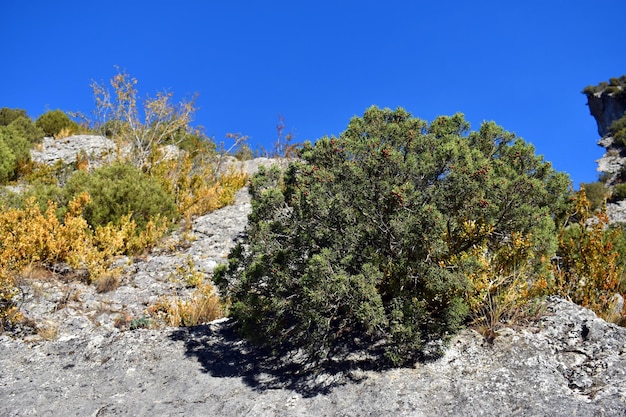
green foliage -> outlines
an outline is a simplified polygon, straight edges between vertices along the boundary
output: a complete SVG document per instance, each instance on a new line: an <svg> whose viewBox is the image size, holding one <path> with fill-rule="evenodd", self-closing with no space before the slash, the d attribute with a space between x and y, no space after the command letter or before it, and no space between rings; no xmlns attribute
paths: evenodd
<svg viewBox="0 0 626 417"><path fill-rule="evenodd" d="M606 91L612 94L623 95L625 94L624 89L626 85L626 75L622 75L621 77L617 78L610 78L609 82L604 81L595 86L586 86L582 91L582 93L589 96L597 93Z"/></svg>
<svg viewBox="0 0 626 417"><path fill-rule="evenodd" d="M19 129L12 125L8 126L0 126L0 155L2 159L0 162L0 182L4 182L12 180L18 176L20 169L28 164L30 160L30 150L32 146L28 139L23 136Z"/></svg>
<svg viewBox="0 0 626 417"><path fill-rule="evenodd" d="M11 122L8 126L13 128L17 130L21 137L25 138L30 142L36 142L44 136L43 131L35 125L31 119L26 117L18 117Z"/></svg>
<svg viewBox="0 0 626 417"><path fill-rule="evenodd" d="M142 317L136 318L130 321L129 328L131 330L143 329L148 328L152 325L152 321L147 317L143 316Z"/></svg>
<svg viewBox="0 0 626 417"><path fill-rule="evenodd" d="M57 136L62 130L67 129L75 132L78 128L77 123L71 120L68 115L58 109L56 110L47 112L42 115L36 120L35 125L43 131L46 136Z"/></svg>
<svg viewBox="0 0 626 417"><path fill-rule="evenodd" d="M14 109L3 107L5 108L0 108L0 126L7 126L11 123L16 119L22 117L29 119L26 111L21 109Z"/></svg>
<svg viewBox="0 0 626 417"><path fill-rule="evenodd" d="M304 348L312 360L321 360L349 348L382 343L387 359L398 365L419 358L430 343L447 339L462 326L468 315L467 295L473 286L468 274L477 267L478 259L458 256L479 246L496 255L514 235L526 236L536 255L531 266L539 270L556 249L554 219L564 212L570 180L565 175L556 173L529 145L492 123L484 123L478 132L472 132L461 114L438 118L429 125L400 108L394 111L372 107L360 118L353 118L344 133L337 138L322 138L313 145L307 142L300 151L301 162L293 162L283 174L278 169L262 170L251 180L252 211L245 241L231 252L228 268L218 269L214 278L222 293L232 302L231 313L244 335L259 343L278 349ZM530 254L524 258L500 261L500 266L531 262ZM474 225L472 234L467 233L468 224Z"/></svg>
<svg viewBox="0 0 626 417"><path fill-rule="evenodd" d="M614 202L620 201L626 199L626 183L622 183L614 186L612 192L611 197L611 201Z"/></svg>
<svg viewBox="0 0 626 417"><path fill-rule="evenodd" d="M135 222L139 230L143 229L151 218L159 216L169 219L177 219L177 212L173 197L164 191L159 182L128 163L117 162L111 165L99 168L90 174L83 171L77 171L69 179L66 185L65 190L68 200L86 191L91 196L91 202L84 208L84 217L91 226L111 224L118 224L127 215L131 214L131 220Z"/></svg>
<svg viewBox="0 0 626 417"><path fill-rule="evenodd" d="M0 183L5 183L13 178L16 164L16 159L14 154L5 141L0 138Z"/></svg>
<svg viewBox="0 0 626 417"><path fill-rule="evenodd" d="M602 182L596 182L585 184L581 184L581 188L584 188L586 194L591 206L591 210L594 211L599 208L604 204L611 193L610 189Z"/></svg>
<svg viewBox="0 0 626 417"><path fill-rule="evenodd" d="M607 235L611 240L614 249L618 254L616 261L617 261L617 265L621 271L621 275L619 278L619 293L623 295L626 294L626 224L622 223L617 224L610 224L608 228L612 231L607 231Z"/></svg>
<svg viewBox="0 0 626 417"><path fill-rule="evenodd" d="M609 128L609 132L614 139L614 142L622 146L626 146L626 115L619 119L612 122Z"/></svg>
<svg viewBox="0 0 626 417"><path fill-rule="evenodd" d="M193 157L200 155L212 155L216 153L216 144L198 132L184 131L186 132L178 133L166 142L177 146L181 149L189 153Z"/></svg>

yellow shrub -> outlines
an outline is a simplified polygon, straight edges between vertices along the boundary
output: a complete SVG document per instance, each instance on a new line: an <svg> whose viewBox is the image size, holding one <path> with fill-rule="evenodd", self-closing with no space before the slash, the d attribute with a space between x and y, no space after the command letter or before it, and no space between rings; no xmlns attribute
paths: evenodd
<svg viewBox="0 0 626 417"><path fill-rule="evenodd" d="M615 315L613 307L615 295L619 293L620 287L620 280L623 275L623 266L619 261L619 253L614 247L619 229L607 229L608 218L604 207L598 212L594 214L589 201L586 196L584 187L578 194L575 215L577 222L562 229L559 236L559 252L560 258L554 268L554 291L576 303L591 309L602 318L608 319Z"/></svg>
<svg viewBox="0 0 626 417"><path fill-rule="evenodd" d="M204 281L204 274L200 271L196 269L195 264L191 255L188 255L185 264L176 266L176 277L184 282L186 286L191 287L199 287Z"/></svg>
<svg viewBox="0 0 626 417"><path fill-rule="evenodd" d="M488 249L487 239L492 233L491 227L468 221L464 223L461 238L469 242L477 242L468 249L452 256L447 265L452 268L459 268L464 271L470 282L466 297L473 322L484 335L490 338L495 337L497 330L507 322L517 319L526 303L535 296L543 294L545 283L545 277L533 270L532 236L514 232L495 252Z"/></svg>
<svg viewBox="0 0 626 417"><path fill-rule="evenodd" d="M147 310L151 316L164 321L168 326L181 327L193 326L208 322L223 317L225 313L224 307L214 286L209 283L203 283L198 286L189 299L185 300L178 297L171 299L163 297Z"/></svg>
<svg viewBox="0 0 626 417"><path fill-rule="evenodd" d="M216 178L214 165L200 161L195 163L191 156L185 152L180 158L161 161L152 167L150 173L160 181L163 188L174 195L178 211L188 223L193 217L205 214L232 203L236 192L245 185L249 176L243 171L231 170Z"/></svg>
<svg viewBox="0 0 626 417"><path fill-rule="evenodd" d="M136 225L129 215L123 218L119 225L108 224L92 231L82 216L82 210L90 200L88 194L82 193L69 203L67 213L61 223L55 215L57 207L55 203L50 202L45 213L41 212L33 197L27 200L24 209L6 209L0 213L0 272L7 276L18 274L29 265L66 262L73 268L87 268L91 281L95 281L105 274L116 273L108 270L113 257L122 253L131 254L155 244L166 231L167 223L158 217L151 220L142 232L136 233ZM3 286L10 287L8 280Z"/></svg>

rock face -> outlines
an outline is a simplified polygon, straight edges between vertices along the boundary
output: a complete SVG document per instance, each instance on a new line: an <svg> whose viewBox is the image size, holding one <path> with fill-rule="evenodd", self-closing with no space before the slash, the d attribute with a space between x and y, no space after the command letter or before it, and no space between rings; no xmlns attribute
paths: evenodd
<svg viewBox="0 0 626 417"><path fill-rule="evenodd" d="M601 158L596 161L598 165L597 171L602 173L602 180L607 186L611 187L623 181L621 174L626 164L626 149L621 144L617 144L611 135L610 128L611 124L625 115L626 109L626 95L611 92L605 88L599 91L590 91L586 93L590 112L596 121L600 138L598 145L606 149L606 153ZM622 223L626 222L626 201L607 202L607 212L610 223ZM621 89L624 87L612 87L617 88Z"/></svg>
<svg viewBox="0 0 626 417"><path fill-rule="evenodd" d="M117 146L114 141L102 136L94 135L76 135L65 138L57 139L50 137L45 137L39 149L35 149L31 151L31 156L33 161L52 165L61 159L64 163L71 163L76 161L78 156L82 153L88 158L90 165L94 164L99 165L108 160L113 160L116 156Z"/></svg>
<svg viewBox="0 0 626 417"><path fill-rule="evenodd" d="M231 416L509 416L623 416L626 411L626 330L600 320L592 312L560 299L548 299L546 313L540 320L522 329L506 329L490 344L473 330L465 330L455 337L445 355L437 361L417 365L412 369L365 370L356 363L337 363L337 368L317 372L300 370L296 360L278 363L233 335L231 322L221 321L188 329L144 330L104 333L33 344L0 335L0 414L4 416L54 415L101 416L204 416L208 415Z"/></svg>
<svg viewBox="0 0 626 417"><path fill-rule="evenodd" d="M609 134L609 128L612 122L621 118L626 110L626 98L623 96L616 96L605 90L603 91L591 94L587 94L589 110L591 114L595 119L597 123L599 136L603 137Z"/></svg>

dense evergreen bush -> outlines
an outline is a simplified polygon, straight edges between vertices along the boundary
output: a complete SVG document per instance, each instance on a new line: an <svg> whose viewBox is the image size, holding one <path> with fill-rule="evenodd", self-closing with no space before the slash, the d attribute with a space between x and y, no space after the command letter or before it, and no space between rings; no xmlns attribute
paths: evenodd
<svg viewBox="0 0 626 417"><path fill-rule="evenodd" d="M16 160L15 156L10 148L5 141L0 138L0 184L5 183L10 180L13 176L15 170Z"/></svg>
<svg viewBox="0 0 626 417"><path fill-rule="evenodd" d="M168 219L175 219L177 215L176 206L172 196L164 191L159 182L128 163L117 162L111 165L99 168L90 174L83 171L78 171L69 178L65 186L65 190L68 201L86 191L91 198L91 202L85 206L83 215L91 226L104 225L110 222L117 224L126 214L132 214L131 218L140 230L145 226L150 219L158 215Z"/></svg>
<svg viewBox="0 0 626 417"><path fill-rule="evenodd" d="M11 124L8 126L0 126L0 152L2 159L0 163L0 182L4 182L15 179L20 171L20 167L27 165L30 160L30 150L33 144L22 134L24 133Z"/></svg>
<svg viewBox="0 0 626 417"><path fill-rule="evenodd" d="M11 123L16 119L20 117L28 118L27 112L22 109L14 109L5 107L0 109L0 126L7 126Z"/></svg>
<svg viewBox="0 0 626 417"><path fill-rule="evenodd" d="M526 236L533 251L519 262L545 263L556 250L555 220L566 204L569 182L567 176L557 173L526 143L492 123L484 123L478 132L472 132L461 114L438 118L429 125L400 108L394 111L372 107L360 118L353 118L345 132L337 138L322 138L313 145L307 142L300 152L301 161L292 163L283 174L278 169L262 170L251 181L252 206L246 240L231 252L228 267L217 270L215 280L224 296L232 302L230 314L236 319L241 332L253 341L277 349L303 348L311 359L320 360L356 346L382 345L387 358L397 365L419 358L431 343L447 339L462 326L468 312L466 297L472 286L467 278L477 258L457 256L481 245L494 255L515 236Z"/></svg>
<svg viewBox="0 0 626 417"><path fill-rule="evenodd" d="M25 117L19 117L9 124L9 127L15 128L19 132L21 136L25 138L30 142L37 142L45 136L42 130L36 126L34 122L30 119Z"/></svg>
<svg viewBox="0 0 626 417"><path fill-rule="evenodd" d="M67 129L71 131L76 131L78 127L76 123L69 118L63 111L57 109L53 111L49 111L41 115L35 122L36 126L42 130L46 136L57 136L62 130Z"/></svg>

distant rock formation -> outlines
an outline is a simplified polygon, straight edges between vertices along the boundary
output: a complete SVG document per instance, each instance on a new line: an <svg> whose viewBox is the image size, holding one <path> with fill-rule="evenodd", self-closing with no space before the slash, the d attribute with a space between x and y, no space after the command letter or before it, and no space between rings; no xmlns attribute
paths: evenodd
<svg viewBox="0 0 626 417"><path fill-rule="evenodd" d="M597 171L601 173L600 180L612 190L614 186L624 182L624 168L626 164L626 148L622 140L615 140L611 127L614 122L626 116L626 75L619 78L612 78L610 83L604 82L597 86L586 87L582 92L587 96L589 109L597 124L598 133L601 137L597 143L607 151L597 162ZM626 200L607 202L607 212L610 223L626 223Z"/></svg>
<svg viewBox="0 0 626 417"><path fill-rule="evenodd" d="M588 100L588 104L591 115L593 116L597 123L599 136L604 137L610 134L610 126L614 121L623 117L626 110L626 95L616 94L607 89L602 89L601 91L593 92L590 91L586 93Z"/></svg>

